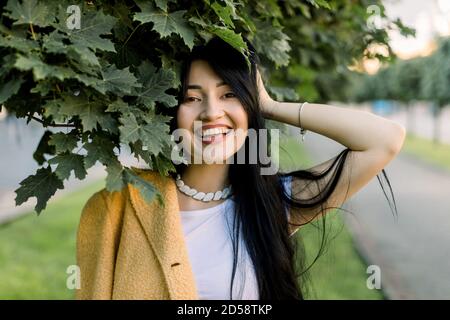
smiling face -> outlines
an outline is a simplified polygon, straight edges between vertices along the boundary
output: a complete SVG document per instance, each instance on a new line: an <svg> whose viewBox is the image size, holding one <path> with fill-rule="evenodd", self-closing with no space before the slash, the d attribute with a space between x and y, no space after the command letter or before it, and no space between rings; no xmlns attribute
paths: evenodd
<svg viewBox="0 0 450 320"><path fill-rule="evenodd" d="M203 163L223 163L240 149L245 141L248 128L248 118L243 106L228 84L224 83L222 79L218 76L205 60L194 60L191 65L187 83L188 85L186 94L177 111L177 127L184 130L182 145L184 150L191 154L191 164L198 158ZM194 150L194 159L190 150Z"/></svg>

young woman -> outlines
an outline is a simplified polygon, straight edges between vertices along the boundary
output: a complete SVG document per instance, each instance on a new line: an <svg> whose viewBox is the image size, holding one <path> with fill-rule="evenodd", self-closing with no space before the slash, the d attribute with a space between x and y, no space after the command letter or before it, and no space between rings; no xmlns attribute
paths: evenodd
<svg viewBox="0 0 450 320"><path fill-rule="evenodd" d="M188 163L176 164L177 172L170 177L161 177L150 170L140 172L143 178L153 183L165 197L166 206L163 210L154 203L146 204L133 187L112 194L103 189L91 197L84 208L78 232L77 255L81 273L81 287L77 292L77 298L122 299L303 299L303 285L295 266L300 266L303 258L297 251L292 236L299 228L341 205L382 171L387 180L383 168L400 152L405 136L405 130L401 125L370 113L335 107L323 104L279 102L272 99L266 91L258 69L259 59L251 43L246 40L250 53L250 71L243 56L219 38L213 38L205 46L195 47L182 69L179 105L174 111L171 132L182 131L182 145L187 154ZM251 129L257 132L265 128L265 118L287 123L328 137L347 147L335 157L310 169L286 173L260 174L265 165L258 156L256 163L248 160L253 149L259 156L260 136L250 140L248 133ZM244 162L238 156L242 150L246 150ZM201 163L193 161L194 155L200 155Z"/></svg>

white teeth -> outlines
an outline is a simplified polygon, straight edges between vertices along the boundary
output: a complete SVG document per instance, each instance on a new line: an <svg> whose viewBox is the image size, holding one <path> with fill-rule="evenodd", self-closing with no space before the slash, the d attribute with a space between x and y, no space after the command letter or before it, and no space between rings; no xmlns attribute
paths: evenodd
<svg viewBox="0 0 450 320"><path fill-rule="evenodd" d="M225 133L225 134L232 130L231 129L223 127L219 128L213 128L207 129L202 132L202 136L204 137L208 137L209 136L221 134Z"/></svg>

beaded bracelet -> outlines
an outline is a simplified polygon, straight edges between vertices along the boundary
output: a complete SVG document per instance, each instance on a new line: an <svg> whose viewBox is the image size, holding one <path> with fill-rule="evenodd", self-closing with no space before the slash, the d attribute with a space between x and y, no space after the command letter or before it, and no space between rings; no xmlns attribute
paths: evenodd
<svg viewBox="0 0 450 320"><path fill-rule="evenodd" d="M301 112L304 105L308 103L309 102L305 102L301 103L301 104L299 108L299 112L298 115L300 131L302 138L302 143L304 140L304 138L307 131L306 129L302 128L301 123Z"/></svg>

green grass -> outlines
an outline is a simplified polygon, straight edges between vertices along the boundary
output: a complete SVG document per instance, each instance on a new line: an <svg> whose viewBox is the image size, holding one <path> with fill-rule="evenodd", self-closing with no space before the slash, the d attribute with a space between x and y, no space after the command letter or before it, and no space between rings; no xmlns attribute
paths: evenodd
<svg viewBox="0 0 450 320"><path fill-rule="evenodd" d="M408 133L403 147L402 152L413 155L418 158L424 161L441 167L450 171L450 145L446 144L438 143L434 143L428 139L422 138Z"/></svg>
<svg viewBox="0 0 450 320"><path fill-rule="evenodd" d="M89 197L104 186L104 181L99 181L81 190L49 203L47 208L39 217L33 213L11 223L0 227L0 299L73 299L74 292L65 286L68 275L66 271L68 266L75 264L75 250L76 232L82 207ZM350 234L343 225L339 215L332 213L327 216L327 234L330 239L326 246L327 252L314 264L309 273L312 284L312 295L307 296L312 299L383 299L382 292L366 288L366 265L360 258L354 248ZM304 159L300 166L304 168L311 163L301 147L295 140L291 139L282 144L290 151L291 161L285 152L280 153L284 170L291 170L299 165L299 159ZM295 237L301 236L305 245L309 261L315 257L320 243L320 232L313 225L304 227Z"/></svg>
<svg viewBox="0 0 450 320"><path fill-rule="evenodd" d="M326 242L324 246L325 250L309 270L308 274L310 290L306 297L310 299L384 299L382 291L367 289L366 282L368 275L366 271L367 265L358 254L354 246L351 235L343 223L342 215L349 214L344 211L335 211L328 214L325 218L325 236ZM302 146L298 143L299 139L289 138L281 144L288 152L280 151L280 170L289 172L293 170L305 169L311 167L312 163ZM303 242L306 255L306 266L311 265L321 246L323 227L323 219L303 227L295 235L296 239Z"/></svg>
<svg viewBox="0 0 450 320"><path fill-rule="evenodd" d="M308 274L310 291L307 296L308 299L384 299L383 292L379 290L372 290L367 288L366 282L368 275L366 272L367 265L361 258L355 249L351 235L343 223L340 215L335 212L327 215L325 222L326 243L324 244L325 250L318 259L312 266ZM301 237L304 244L307 257L307 266L311 264L316 256L320 247L320 242L322 238L323 227L321 222L317 222L315 228L312 224L307 226L295 235Z"/></svg>
<svg viewBox="0 0 450 320"><path fill-rule="evenodd" d="M87 200L94 192L104 187L104 181L99 181L69 195L49 203L47 208L38 216L33 212L11 223L0 226L0 299L73 299L74 292L66 288L66 281L68 276L66 272L68 265L74 265L76 261L75 250L76 232L82 207Z"/></svg>

